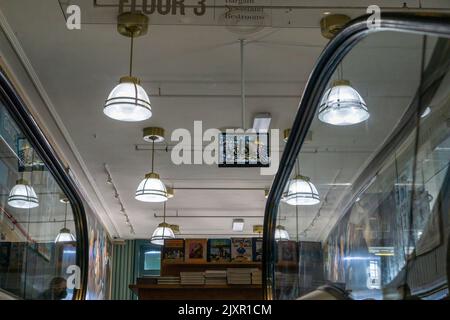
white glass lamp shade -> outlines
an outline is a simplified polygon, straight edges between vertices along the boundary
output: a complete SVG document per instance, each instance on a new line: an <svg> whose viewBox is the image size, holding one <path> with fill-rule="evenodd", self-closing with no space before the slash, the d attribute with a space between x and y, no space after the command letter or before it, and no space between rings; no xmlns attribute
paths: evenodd
<svg viewBox="0 0 450 320"><path fill-rule="evenodd" d="M322 98L319 108L319 114L318 116L320 121L333 125L344 126L356 124L367 120L370 116L365 102L358 92L354 88L350 86L350 82L346 80L338 80L333 83L332 87L327 90Z"/></svg>
<svg viewBox="0 0 450 320"><path fill-rule="evenodd" d="M283 226L280 225L276 227L275 232L275 240L278 241L285 241L290 240L289 234L285 229Z"/></svg>
<svg viewBox="0 0 450 320"><path fill-rule="evenodd" d="M65 228L62 228L59 233L55 239L55 243L73 242L77 241L76 240L75 236L71 233L69 229Z"/></svg>
<svg viewBox="0 0 450 320"><path fill-rule="evenodd" d="M284 195L283 199L287 204L292 205L314 205L319 203L320 199L319 194L316 188L309 178L304 176L299 175L290 181L287 192Z"/></svg>
<svg viewBox="0 0 450 320"><path fill-rule="evenodd" d="M22 180L18 180L16 185L11 189L8 199L8 203L11 207L24 209L28 209L35 208L39 206L39 201L35 191L33 187L29 185L28 181Z"/></svg>
<svg viewBox="0 0 450 320"><path fill-rule="evenodd" d="M140 201L145 202L164 202L168 200L167 190L165 186L160 179L158 174L150 173L145 176L145 177L139 185L137 189L135 198Z"/></svg>
<svg viewBox="0 0 450 320"><path fill-rule="evenodd" d="M143 121L149 119L152 115L152 111L150 101L148 96L144 89L139 84L139 79L132 77L124 77L120 79L120 84L115 87L111 92L106 101L104 109L104 114L113 119L121 121L132 122Z"/></svg>
<svg viewBox="0 0 450 320"><path fill-rule="evenodd" d="M169 224L165 223L160 223L154 232L150 240L152 244L159 245L164 245L164 240L167 239L174 239L175 237L173 230L171 229Z"/></svg>

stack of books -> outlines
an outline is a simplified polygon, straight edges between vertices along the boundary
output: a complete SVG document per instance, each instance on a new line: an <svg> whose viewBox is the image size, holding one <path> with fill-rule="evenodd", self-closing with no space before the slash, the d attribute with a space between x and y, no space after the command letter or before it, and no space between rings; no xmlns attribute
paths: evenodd
<svg viewBox="0 0 450 320"><path fill-rule="evenodd" d="M228 284L235 284L250 285L252 282L252 268L228 268L227 271L227 280Z"/></svg>
<svg viewBox="0 0 450 320"><path fill-rule="evenodd" d="M227 283L227 271L225 270L206 270L204 274L205 280L205 284L216 285L226 285Z"/></svg>
<svg viewBox="0 0 450 320"><path fill-rule="evenodd" d="M252 284L261 285L262 285L262 271L258 269L253 269L251 274L252 278Z"/></svg>
<svg viewBox="0 0 450 320"><path fill-rule="evenodd" d="M204 272L180 272L181 284L184 285L204 285L205 281Z"/></svg>
<svg viewBox="0 0 450 320"><path fill-rule="evenodd" d="M169 284L180 284L180 277L174 276L162 276L157 278L157 283L158 285Z"/></svg>

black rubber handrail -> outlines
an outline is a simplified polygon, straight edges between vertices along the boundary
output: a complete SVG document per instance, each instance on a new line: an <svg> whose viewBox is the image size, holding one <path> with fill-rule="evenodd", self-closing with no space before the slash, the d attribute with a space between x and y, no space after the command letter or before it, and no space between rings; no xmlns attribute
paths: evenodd
<svg viewBox="0 0 450 320"><path fill-rule="evenodd" d="M320 100L332 75L339 64L350 50L360 41L370 33L384 31L392 31L407 32L431 35L441 37L450 37L450 15L414 13L382 13L379 27L369 28L367 21L370 16L366 15L353 20L346 25L344 29L331 40L321 54L313 69L302 96L286 147L280 161L279 168L269 193L265 209L263 253L263 278L264 298L271 300L273 296L274 262L275 244L274 237L278 208L284 189L288 182L307 133L315 116Z"/></svg>
<svg viewBox="0 0 450 320"><path fill-rule="evenodd" d="M77 242L76 251L76 263L79 267L81 272L80 277L80 289L74 289L73 300L81 300L85 298L87 289L89 256L87 220L82 199L75 183L66 171L63 165L55 151L49 142L9 80L0 68L0 97L6 108L11 116L46 166L46 167L67 197L70 202L74 216Z"/></svg>

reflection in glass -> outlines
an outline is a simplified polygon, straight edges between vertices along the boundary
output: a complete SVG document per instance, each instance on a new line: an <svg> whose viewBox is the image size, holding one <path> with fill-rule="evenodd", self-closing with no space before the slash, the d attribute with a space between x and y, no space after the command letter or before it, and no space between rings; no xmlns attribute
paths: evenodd
<svg viewBox="0 0 450 320"><path fill-rule="evenodd" d="M370 107L370 120L362 126L328 126L323 123L350 124L369 117L365 102L355 90L336 90L337 84L331 84L323 99L309 130L313 133L313 139L303 144L297 162L314 182L314 193L321 197L316 206L301 206L291 207L287 201L289 193L293 194L301 188L297 187L297 179L290 180L278 209L278 217L285 217L284 225L289 233L292 245L280 244L284 241L277 241L272 258L275 272L273 296L277 299L298 299L329 285L352 299L441 299L449 296L447 256L448 252L450 193L450 129L449 125L450 105L449 101L450 75L450 40L392 32L383 32L370 35L349 52L345 59L348 63L347 75L363 89L365 99ZM355 102L353 106L340 110L342 99ZM288 257L297 256L295 261L287 262ZM291 175L295 178L299 171L297 167ZM362 111L358 117L354 108ZM326 112L330 112L330 118L325 119ZM419 89L423 83L430 86Z"/></svg>
<svg viewBox="0 0 450 320"><path fill-rule="evenodd" d="M73 299L73 290L67 289L67 268L72 265L76 265L76 239L70 230L76 231L71 207L65 202L59 202L63 192L30 143L10 116L4 103L0 99L0 195L0 262L0 289L24 299Z"/></svg>
<svg viewBox="0 0 450 320"><path fill-rule="evenodd" d="M34 189L27 180L22 179L17 181L15 186L12 189L9 195L8 200L8 205L15 208L28 209L34 208L39 206L38 198Z"/></svg>
<svg viewBox="0 0 450 320"><path fill-rule="evenodd" d="M334 125L341 126L353 125L367 120L370 116L365 102L358 92L351 86L349 81L345 80L336 80L332 85L325 93L320 104L319 114L318 116L321 121Z"/></svg>

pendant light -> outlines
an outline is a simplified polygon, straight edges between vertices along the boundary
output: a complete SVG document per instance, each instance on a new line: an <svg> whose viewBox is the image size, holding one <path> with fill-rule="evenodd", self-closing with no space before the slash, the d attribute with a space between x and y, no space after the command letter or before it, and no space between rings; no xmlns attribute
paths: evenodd
<svg viewBox="0 0 450 320"><path fill-rule="evenodd" d="M16 184L10 192L8 199L8 205L15 208L24 209L30 209L35 208L39 206L39 201L34 188L30 185L28 181L23 179L17 180Z"/></svg>
<svg viewBox="0 0 450 320"><path fill-rule="evenodd" d="M64 196L66 195L60 195L60 202L61 202L65 204L65 211L64 226L56 237L55 239L55 243L60 243L73 242L77 241L75 237L66 226L67 219L67 215L69 200Z"/></svg>
<svg viewBox="0 0 450 320"><path fill-rule="evenodd" d="M129 70L129 75L121 78L119 83L111 92L106 101L104 108L104 114L109 117L116 120L130 122L135 122L149 119L153 115L149 98L145 90L141 87L139 79L132 76L133 66L134 38L141 36L146 34L148 29L148 17L141 13L134 13L127 12L118 16L118 33L131 39L130 59Z"/></svg>
<svg viewBox="0 0 450 320"><path fill-rule="evenodd" d="M173 230L172 230L170 225L166 222L166 202L164 202L164 210L163 223L159 224L158 226L153 233L153 234L150 240L152 244L159 245L164 245L164 240L169 239L174 239L175 237Z"/></svg>
<svg viewBox="0 0 450 320"><path fill-rule="evenodd" d="M320 199L319 194L316 187L310 180L310 178L299 174L299 163L297 159L297 173L296 177L289 182L287 192L283 194L283 201L290 205L314 205L319 203Z"/></svg>
<svg viewBox="0 0 450 320"><path fill-rule="evenodd" d="M155 142L160 142L164 141L164 129L160 128L144 128L144 141L152 141L152 171L146 175L139 185L136 191L135 198L140 201L147 202L164 202L168 200L168 196L166 188L164 184L160 179L159 175L154 172L154 150Z"/></svg>
<svg viewBox="0 0 450 320"><path fill-rule="evenodd" d="M353 125L367 120L370 116L368 109L364 100L360 95L350 84L349 80L343 80L342 63L338 73L339 75L339 80L334 81L331 87L327 90L322 98L319 108L318 118L323 122L334 125L341 126Z"/></svg>
<svg viewBox="0 0 450 320"><path fill-rule="evenodd" d="M283 225L278 225L275 230L275 240L278 241L285 241L290 240L290 238L289 234Z"/></svg>
<svg viewBox="0 0 450 320"><path fill-rule="evenodd" d="M290 205L314 205L320 203L320 198L317 189L307 176L298 175L290 181L289 185L288 190L284 198L285 202Z"/></svg>

